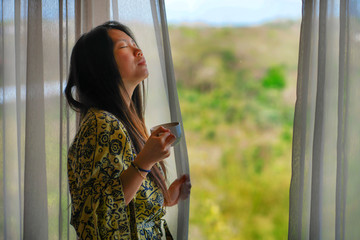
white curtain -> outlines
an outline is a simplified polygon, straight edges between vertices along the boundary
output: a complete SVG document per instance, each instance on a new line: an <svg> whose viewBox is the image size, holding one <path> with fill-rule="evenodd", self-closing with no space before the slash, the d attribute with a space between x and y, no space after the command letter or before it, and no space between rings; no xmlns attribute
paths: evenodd
<svg viewBox="0 0 360 240"><path fill-rule="evenodd" d="M301 30L296 109L295 110L293 145L292 176L290 194L289 239L359 239L360 233L359 223L360 219L360 106L360 1L356 0L303 0L303 16Z"/></svg>
<svg viewBox="0 0 360 240"><path fill-rule="evenodd" d="M148 89L146 115L148 127L170 121L181 121L181 117L173 72L167 29L164 2L160 0L133 1L128 0L0 0L0 7L0 150L0 239L76 239L73 229L69 224L70 204L67 179L67 151L76 131L76 114L68 108L63 92L67 77L71 50L78 37L84 32L110 19L120 21L128 25L133 31L146 56L150 72L147 82ZM177 207L168 209L167 220L174 236L178 239L187 239L189 201L183 201ZM171 181L181 174L189 172L185 138L184 136L179 145L174 148L174 154L167 160Z"/></svg>

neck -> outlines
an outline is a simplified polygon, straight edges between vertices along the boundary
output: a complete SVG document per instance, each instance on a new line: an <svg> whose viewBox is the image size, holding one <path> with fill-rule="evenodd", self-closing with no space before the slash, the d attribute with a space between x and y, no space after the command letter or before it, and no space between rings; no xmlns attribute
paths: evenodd
<svg viewBox="0 0 360 240"><path fill-rule="evenodd" d="M134 89L129 91L128 89L126 90L122 90L124 89L120 88L121 93L124 98L124 100L127 106L130 107L131 100L133 93Z"/></svg>

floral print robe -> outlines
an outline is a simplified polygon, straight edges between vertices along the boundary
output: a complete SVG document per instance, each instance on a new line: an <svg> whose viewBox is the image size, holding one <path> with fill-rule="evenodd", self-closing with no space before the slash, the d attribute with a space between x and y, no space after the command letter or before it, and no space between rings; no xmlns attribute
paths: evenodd
<svg viewBox="0 0 360 240"><path fill-rule="evenodd" d="M92 108L88 112L82 121L80 128L69 150L68 157L68 177L72 204L71 223L74 227L80 240L82 239L160 239L163 234L161 226L163 221L167 238L171 240L166 223L162 218L166 214L163 205L164 199L161 191L149 176L144 180L134 199L126 207L120 176L122 172L130 166L136 155L128 134L122 123L113 115L108 112Z"/></svg>

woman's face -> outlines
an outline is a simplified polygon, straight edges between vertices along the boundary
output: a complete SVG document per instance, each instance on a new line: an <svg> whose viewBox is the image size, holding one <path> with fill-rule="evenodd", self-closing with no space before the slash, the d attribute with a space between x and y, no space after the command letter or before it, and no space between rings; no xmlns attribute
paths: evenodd
<svg viewBox="0 0 360 240"><path fill-rule="evenodd" d="M114 45L113 53L122 79L125 86L127 93L131 96L136 86L148 76L148 71L146 61L141 50L138 47L133 39L124 32L116 29L108 29L108 34L112 40Z"/></svg>

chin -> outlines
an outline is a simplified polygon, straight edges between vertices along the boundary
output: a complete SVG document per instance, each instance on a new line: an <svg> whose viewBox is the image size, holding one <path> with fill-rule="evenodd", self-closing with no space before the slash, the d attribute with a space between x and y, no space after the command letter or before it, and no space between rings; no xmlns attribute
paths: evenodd
<svg viewBox="0 0 360 240"><path fill-rule="evenodd" d="M146 73L144 75L143 79L144 81L147 77L148 79L149 74L147 70Z"/></svg>

